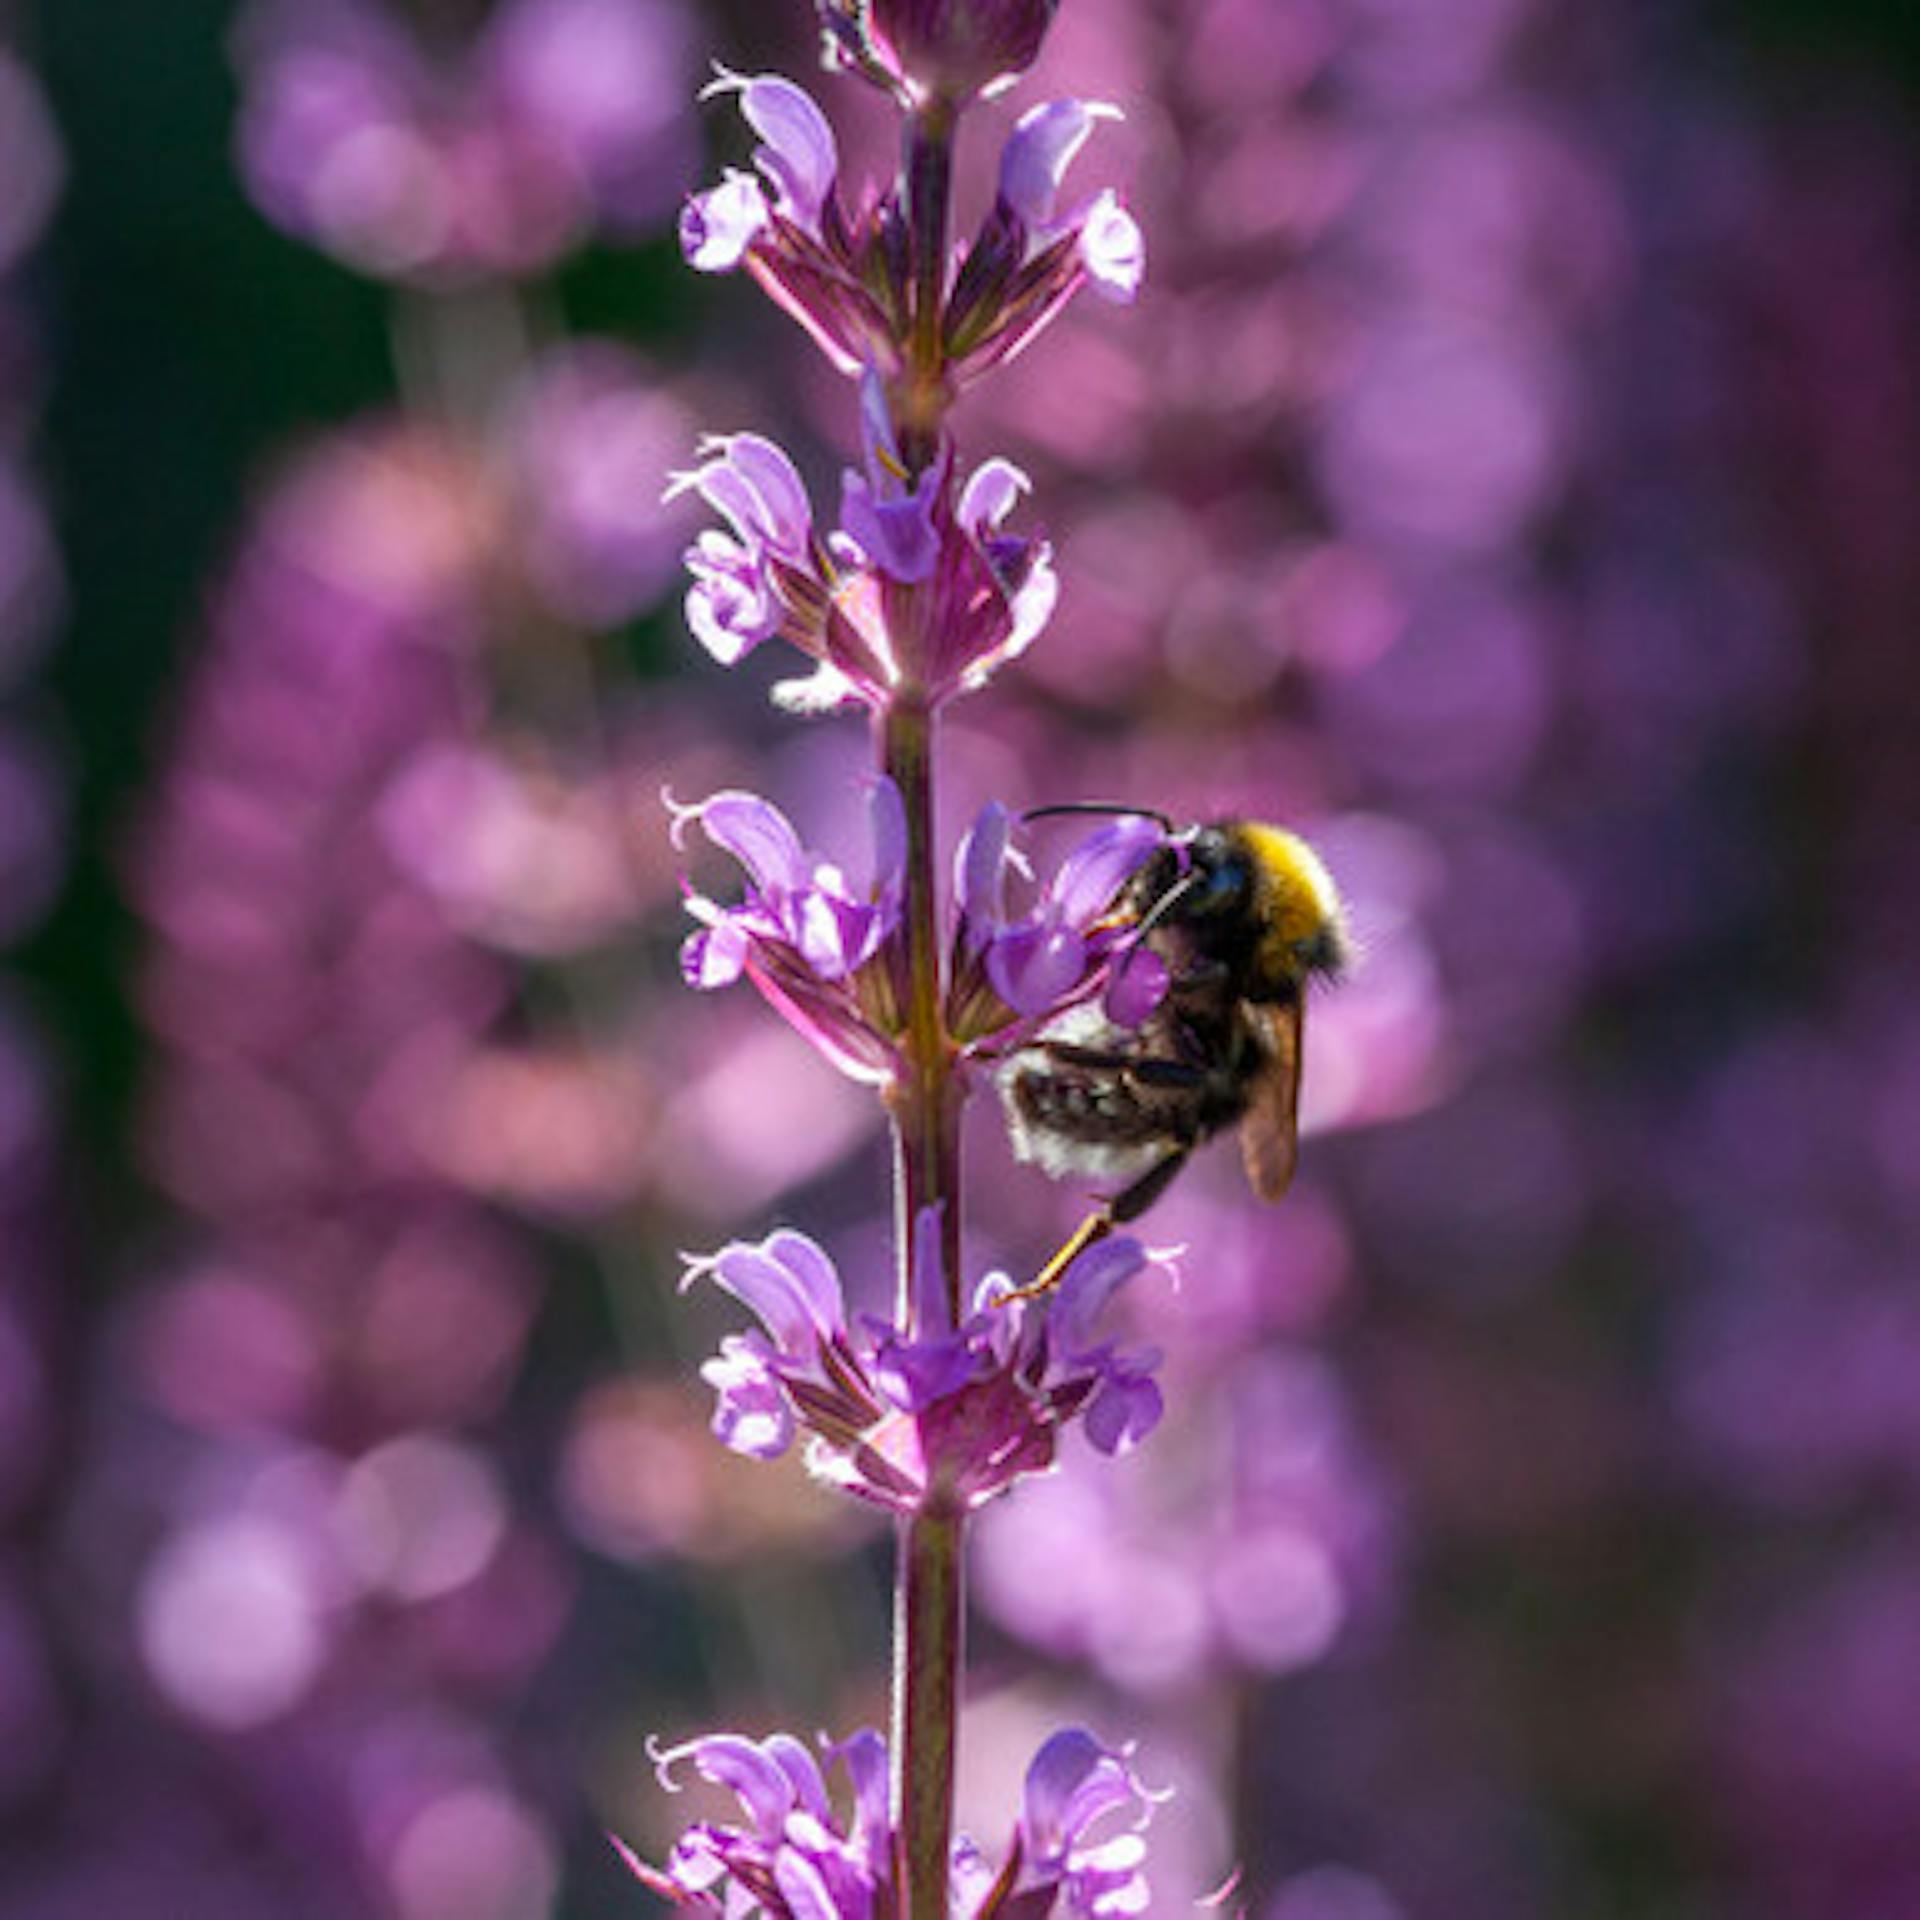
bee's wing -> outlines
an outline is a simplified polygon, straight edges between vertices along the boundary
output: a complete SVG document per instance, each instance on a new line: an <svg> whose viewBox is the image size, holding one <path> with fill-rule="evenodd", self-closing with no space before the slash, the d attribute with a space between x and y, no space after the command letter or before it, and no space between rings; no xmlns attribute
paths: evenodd
<svg viewBox="0 0 1920 1920"><path fill-rule="evenodd" d="M1300 998L1278 1005L1244 1004L1241 1011L1258 1058L1248 1082L1248 1104L1238 1133L1247 1177L1255 1193L1265 1202L1279 1201L1293 1179L1298 1153L1298 1114L1301 1083L1303 1020Z"/></svg>

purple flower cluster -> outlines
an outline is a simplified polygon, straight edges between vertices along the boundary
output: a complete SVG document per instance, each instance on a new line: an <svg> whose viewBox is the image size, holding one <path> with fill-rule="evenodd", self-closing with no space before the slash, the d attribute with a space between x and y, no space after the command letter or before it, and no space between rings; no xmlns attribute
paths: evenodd
<svg viewBox="0 0 1920 1920"><path fill-rule="evenodd" d="M124 1658L167 1723L247 1742L244 1758L205 1764L257 1833L289 1825L283 1844L333 1899L332 1876L352 1875L402 1910L412 1874L437 1903L471 1898L464 1858L489 1858L513 1901L546 1897L557 1871L555 1836L496 1720L552 1649L571 1605L572 1575L544 1514L514 1498L471 1428L497 1417L539 1302L541 1281L518 1235L435 1162L452 1088L484 1047L510 989L501 964L445 921L422 879L396 857L382 814L396 783L462 738L461 674L476 644L476 559L461 541L462 469L446 451L391 427L343 435L291 466L237 556L179 720L172 773L137 849L139 899L151 926L141 1001L160 1038L143 1114L147 1167L180 1210L170 1259L129 1293L119 1327L124 1413L97 1435L98 1464L81 1494L84 1577L125 1589ZM312 1808L340 1838L338 1862L314 1846ZM405 1693L379 1680L401 1647Z"/></svg>
<svg viewBox="0 0 1920 1920"><path fill-rule="evenodd" d="M672 0L508 0L459 56L432 53L376 0L262 0L244 18L237 44L245 94L238 138L241 168L258 205L277 223L360 270L391 279L439 283L543 269L580 243L596 225L627 233L653 225L668 211L691 162L693 141L681 91L688 62L684 18Z"/></svg>
<svg viewBox="0 0 1920 1920"><path fill-rule="evenodd" d="M1151 1263L1147 1251L1131 1238L1112 1239L1076 1258L1047 1302L1016 1298L1007 1275L989 1274L976 1291L973 1311L954 1333L915 1336L867 1315L850 1322L838 1270L824 1250L803 1234L781 1229L759 1244L732 1243L711 1256L691 1257L685 1284L708 1278L756 1312L764 1329L728 1337L702 1372L717 1391L714 1431L734 1451L770 1459L784 1453L802 1428L814 1436L809 1462L820 1479L895 1511L971 1510L1053 1463L1060 1429L1079 1417L1093 1446L1110 1456L1129 1450L1151 1432L1162 1412L1153 1350L1125 1350L1095 1329L1116 1293Z"/></svg>
<svg viewBox="0 0 1920 1920"><path fill-rule="evenodd" d="M687 886L687 910L700 925L681 949L687 984L708 991L748 977L775 1009L844 1073L883 1086L899 1070L907 991L900 943L907 845L900 796L883 777L873 785L874 853L870 880L855 886L839 863L807 851L785 816L766 799L727 791L693 805L670 803L676 847L695 827L745 869L749 888L730 908ZM1159 960L1131 944L1129 929L1111 911L1130 877L1163 842L1153 822L1132 816L1096 828L1036 890L1006 809L989 802L956 854L957 897L944 1002L948 1029L966 1056L990 1060L1069 1007L1104 993L1110 1016L1133 1025L1149 1013L1166 985ZM1011 882L1032 895L1021 912L1006 905Z"/></svg>
<svg viewBox="0 0 1920 1920"><path fill-rule="evenodd" d="M1025 475L1005 460L988 460L956 491L945 455L909 485L878 377L869 371L862 385L863 465L843 477L839 529L818 532L804 485L787 454L760 435L741 433L706 442L701 465L675 482L675 491L694 491L728 522L728 531L708 530L689 551L688 622L696 638L722 665L733 665L769 638L782 637L813 663L811 674L775 689L780 703L810 713L857 702L877 709L906 688L937 705L978 686L1026 649L1047 624L1058 590L1046 541L1004 533L1002 526L1028 484Z"/></svg>
<svg viewBox="0 0 1920 1920"><path fill-rule="evenodd" d="M703 1821L688 1828L660 1869L620 1847L621 1854L642 1884L675 1905L714 1915L765 1914L771 1920L881 1920L902 1910L897 1875L899 1837L889 1812L887 1743L869 1729L824 1749L823 1763L803 1741L782 1733L757 1741L734 1733L705 1736L653 1754L662 1786L678 1791L675 1769L683 1764L738 1799L742 1822ZM997 1868L964 1836L952 1843L948 1901L955 1920L1105 1920L1141 1913L1147 1904L1142 1829L1157 1797L1135 1774L1128 1751L1106 1747L1083 1728L1055 1732L1039 1749L1026 1772L1017 1824ZM832 1768L844 1775L849 1795L836 1807L826 1777Z"/></svg>
<svg viewBox="0 0 1920 1920"><path fill-rule="evenodd" d="M838 370L854 376L873 368L890 382L903 372L901 345L915 316L916 294L900 239L905 214L897 190L872 194L851 210L841 195L839 150L827 119L804 89L777 75L746 77L722 70L707 94L735 93L757 144L753 172L730 169L719 185L688 200L680 235L689 264L704 272L725 272L743 266L804 328ZM1084 285L1111 301L1130 302L1138 292L1144 269L1144 245L1137 225L1111 189L1067 211L1059 204L1066 171L1099 120L1117 111L1101 104L1068 99L1041 104L1024 115L1002 148L997 195L975 238L940 282L937 324L944 379L963 387L1028 346Z"/></svg>

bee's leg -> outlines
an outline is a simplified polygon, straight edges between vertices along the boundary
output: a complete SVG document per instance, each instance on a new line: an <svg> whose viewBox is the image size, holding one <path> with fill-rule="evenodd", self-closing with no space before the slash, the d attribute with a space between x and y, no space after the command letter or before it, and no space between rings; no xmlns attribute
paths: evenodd
<svg viewBox="0 0 1920 1920"><path fill-rule="evenodd" d="M1115 1222L1109 1205L1103 1205L1088 1213L1074 1232L1050 1258L1033 1279L1001 1296L1000 1303L1039 1298L1052 1291L1075 1258L1113 1233Z"/></svg>
<svg viewBox="0 0 1920 1920"><path fill-rule="evenodd" d="M1114 1224L1127 1224L1141 1217L1163 1194L1186 1163L1193 1150L1194 1142L1187 1140L1171 1151L1119 1194L1109 1200L1103 1210Z"/></svg>
<svg viewBox="0 0 1920 1920"><path fill-rule="evenodd" d="M1110 1236L1119 1225L1127 1224L1143 1215L1171 1184L1191 1154L1194 1144L1188 1141L1175 1148L1121 1192L1088 1213L1077 1228L1046 1263L1032 1281L1001 1296L1002 1302L1042 1297L1058 1285L1067 1268L1081 1254Z"/></svg>

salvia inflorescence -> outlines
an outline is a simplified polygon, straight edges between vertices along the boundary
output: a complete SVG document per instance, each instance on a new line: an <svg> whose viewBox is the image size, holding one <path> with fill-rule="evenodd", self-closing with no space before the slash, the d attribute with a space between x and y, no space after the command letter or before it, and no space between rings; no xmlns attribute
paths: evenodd
<svg viewBox="0 0 1920 1920"><path fill-rule="evenodd" d="M991 1853L952 1831L965 1520L1021 1478L1053 1468L1062 1432L1077 1421L1095 1450L1116 1456L1147 1438L1162 1414L1154 1351L1128 1345L1107 1320L1114 1295L1165 1262L1132 1237L1107 1231L1052 1267L1044 1290L1002 1272L969 1278L962 1249L958 1117L968 1094L1070 1019L1116 1035L1143 1030L1173 986L1164 956L1144 938L1138 877L1155 862L1188 865L1190 840L1147 811L1089 817L1053 862L1037 861L1025 822L997 803L978 812L943 873L932 816L940 716L1021 656L1045 630L1059 591L1048 543L1027 522L1028 477L1001 456L962 463L948 421L957 399L1038 336L1080 290L1130 302L1144 270L1140 230L1112 190L1070 195L1068 171L1113 107L1067 98L1020 113L1001 150L993 195L967 238L950 232L954 144L965 109L1032 63L1053 10L1050 0L834 0L822 7L829 64L883 91L904 118L903 167L884 185L848 182L832 126L814 97L786 77L719 70L707 91L743 117L752 152L683 210L681 245L696 270L748 273L848 380L860 451L827 512L781 446L751 430L712 435L674 485L715 516L688 551L687 624L709 655L730 668L767 646L791 655L773 699L794 712L864 711L876 741L869 847L814 849L772 801L740 790L667 800L693 928L681 954L687 984L704 991L747 980L823 1057L884 1100L897 1147L893 1313L856 1312L830 1252L790 1227L687 1259L686 1285L717 1285L753 1316L705 1366L718 1438L738 1453L769 1460L800 1444L816 1477L897 1517L901 1545L892 1731L823 1742L713 1734L657 1754L663 1784L690 1770L738 1798L739 1819L694 1824L660 1866L626 1856L644 1884L671 1901L721 1915L946 1917L1130 1914L1147 1904L1142 1829L1153 1801L1126 1752L1072 1727L1045 1740L1029 1768L1016 1829Z"/></svg>

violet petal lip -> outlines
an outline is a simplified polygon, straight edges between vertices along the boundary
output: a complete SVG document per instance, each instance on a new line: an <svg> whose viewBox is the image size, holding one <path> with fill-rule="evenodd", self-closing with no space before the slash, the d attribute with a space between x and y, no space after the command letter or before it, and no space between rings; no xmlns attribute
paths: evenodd
<svg viewBox="0 0 1920 1920"><path fill-rule="evenodd" d="M1029 230L1038 232L1051 226L1055 218L1059 191L1066 172L1100 119L1119 119L1119 109L1109 104L1068 98L1041 103L1024 114L1002 148L999 179L1000 197Z"/></svg>
<svg viewBox="0 0 1920 1920"><path fill-rule="evenodd" d="M1000 929L1004 919L1004 888L1014 815L998 801L987 801L962 841L956 857L955 891L963 924L974 942L982 942Z"/></svg>
<svg viewBox="0 0 1920 1920"><path fill-rule="evenodd" d="M705 1276L731 1293L759 1317L774 1340L778 1357L795 1366L812 1366L820 1345L844 1328L844 1305L835 1273L819 1249L799 1235L793 1233L761 1244L731 1243L705 1261L690 1267L684 1285Z"/></svg>
<svg viewBox="0 0 1920 1920"><path fill-rule="evenodd" d="M682 208L678 232L683 255L693 269L713 273L731 272L740 264L759 235L770 225L772 217L759 182L743 172L730 171L717 187L690 196Z"/></svg>
<svg viewBox="0 0 1920 1920"><path fill-rule="evenodd" d="M1084 926L1109 906L1124 885L1162 842L1164 834L1155 822L1143 816L1124 816L1098 829L1065 859L1052 893L1061 914L1073 924Z"/></svg>
<svg viewBox="0 0 1920 1920"><path fill-rule="evenodd" d="M710 798L699 808L699 822L711 841L742 863L755 887L764 893L790 893L805 887L809 868L797 834L782 813L758 796L738 791L725 791Z"/></svg>
<svg viewBox="0 0 1920 1920"><path fill-rule="evenodd" d="M1033 484L1026 472L1010 460L996 456L982 463L970 476L962 492L956 512L959 523L978 538L983 538L1002 524L1022 496L1031 492Z"/></svg>
<svg viewBox="0 0 1920 1920"><path fill-rule="evenodd" d="M1136 298L1145 273L1145 241L1137 222L1110 189L1096 198L1081 221L1078 253L1094 291L1115 304L1129 304Z"/></svg>
<svg viewBox="0 0 1920 1920"><path fill-rule="evenodd" d="M1133 1773L1124 1750L1106 1747L1084 1728L1070 1727L1053 1734L1034 1757L1024 1783L1020 1826L1031 1860L1061 1864L1093 1825L1109 1813L1132 1806L1143 1817L1152 1801Z"/></svg>
<svg viewBox="0 0 1920 1920"><path fill-rule="evenodd" d="M988 947L986 961L987 974L1000 998L1018 1013L1036 1017L1062 1001L1080 983L1086 971L1087 951L1084 939L1074 928L1060 924L1028 923L1009 930Z"/></svg>

